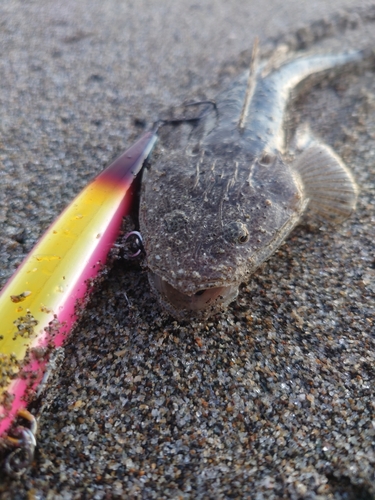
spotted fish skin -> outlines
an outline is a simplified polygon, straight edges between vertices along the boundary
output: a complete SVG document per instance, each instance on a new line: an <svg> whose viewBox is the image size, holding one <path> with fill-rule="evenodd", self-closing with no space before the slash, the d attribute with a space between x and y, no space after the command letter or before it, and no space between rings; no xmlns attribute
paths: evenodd
<svg viewBox="0 0 375 500"><path fill-rule="evenodd" d="M309 204L314 207L314 198L321 201L323 215L348 214L354 209L357 195L356 185L350 173L333 151L307 133L302 134L293 163L288 155L284 129L285 113L292 93L296 93L300 84L313 75L324 75L326 71L357 63L364 58L361 50L340 54L303 54L277 62L260 64L254 79L254 90L249 104L246 123L241 129L239 123L247 87L248 75L243 75L215 100L217 108L209 107L195 126L188 124L179 126L179 131L164 130L163 134L174 133L178 140L168 142L168 147L159 146L144 173L140 203L139 222L146 252L150 284L163 306L178 318L187 318L193 315L209 315L224 307L236 298L240 283L248 281L250 276L282 243L297 223Z"/></svg>

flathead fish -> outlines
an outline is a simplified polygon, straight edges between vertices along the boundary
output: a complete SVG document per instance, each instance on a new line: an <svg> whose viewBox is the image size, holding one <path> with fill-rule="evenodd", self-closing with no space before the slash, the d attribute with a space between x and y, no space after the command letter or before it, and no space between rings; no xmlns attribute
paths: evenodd
<svg viewBox="0 0 375 500"><path fill-rule="evenodd" d="M307 209L314 210L322 217L336 223L348 217L355 208L357 196L357 186L350 171L332 149L311 133L306 125L299 126L292 144L286 144L285 121L286 110L292 96L296 94L301 84L314 75L322 76L329 70L355 65L364 58L363 51L354 51L338 54L320 54L302 53L292 56L274 57L263 63L256 63L257 57L253 50L253 60L249 72L241 77L215 99L215 104L208 104L200 119L189 126L185 141L180 141L178 147L157 148L143 174L139 217L140 229L144 240L150 284L163 306L179 319L199 315L209 315L225 307L237 297L239 285L247 281L257 268L281 245Z"/></svg>

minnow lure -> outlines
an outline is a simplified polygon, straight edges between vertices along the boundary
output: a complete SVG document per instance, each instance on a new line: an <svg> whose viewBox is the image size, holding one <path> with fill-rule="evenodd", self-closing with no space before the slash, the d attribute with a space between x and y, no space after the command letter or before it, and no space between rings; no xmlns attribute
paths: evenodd
<svg viewBox="0 0 375 500"><path fill-rule="evenodd" d="M154 145L157 137L155 131L147 133L93 180L74 200L51 226L26 258L0 294L0 396L0 439L12 432L11 427L17 417L27 421L28 426L22 432L16 431L17 436L4 438L8 444L27 447L27 456L33 456L29 451L35 447L34 432L30 431L34 424L32 415L24 409L32 398L43 377L51 354L63 343L77 319L77 315L92 287L92 281L102 269L109 251L118 235L122 219L128 210L130 201L127 191Z"/></svg>
<svg viewBox="0 0 375 500"><path fill-rule="evenodd" d="M308 207L335 223L347 218L356 207L357 188L351 173L332 150L312 136L304 126L296 134L294 151L288 153L285 136L285 114L291 95L307 77L360 62L364 57L362 50L338 54L302 54L291 57L276 57L262 64L256 64L255 50L250 71L215 99L216 109L210 106L195 126L191 126L180 141L181 146L157 148L143 175L140 209L140 228L146 253L150 284L163 306L178 318L210 314L224 307L236 298L239 286L281 245Z"/></svg>

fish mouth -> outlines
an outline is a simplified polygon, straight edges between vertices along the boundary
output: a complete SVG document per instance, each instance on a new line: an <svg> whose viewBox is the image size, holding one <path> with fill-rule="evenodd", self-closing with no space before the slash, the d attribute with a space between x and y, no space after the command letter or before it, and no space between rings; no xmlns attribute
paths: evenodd
<svg viewBox="0 0 375 500"><path fill-rule="evenodd" d="M212 314L222 309L237 298L238 292L238 283L224 286L210 287L204 288L204 285L194 293L190 295L184 293L176 289L165 280L153 272L149 272L148 276L151 286L162 304L172 315L178 318L193 316L199 316Z"/></svg>

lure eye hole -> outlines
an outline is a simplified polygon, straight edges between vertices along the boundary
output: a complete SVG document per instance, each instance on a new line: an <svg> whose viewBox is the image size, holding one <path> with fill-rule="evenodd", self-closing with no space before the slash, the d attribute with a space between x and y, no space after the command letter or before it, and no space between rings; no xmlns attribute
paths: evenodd
<svg viewBox="0 0 375 500"><path fill-rule="evenodd" d="M250 236L248 229L246 225L239 221L234 221L226 226L224 233L224 237L229 243L236 244L244 244L249 241Z"/></svg>

